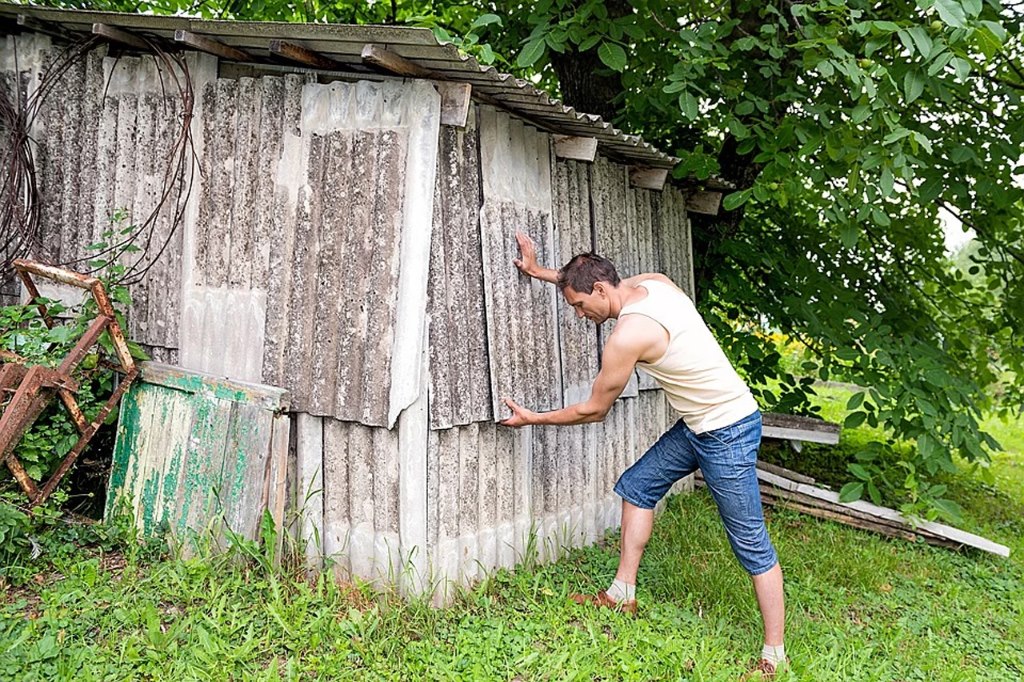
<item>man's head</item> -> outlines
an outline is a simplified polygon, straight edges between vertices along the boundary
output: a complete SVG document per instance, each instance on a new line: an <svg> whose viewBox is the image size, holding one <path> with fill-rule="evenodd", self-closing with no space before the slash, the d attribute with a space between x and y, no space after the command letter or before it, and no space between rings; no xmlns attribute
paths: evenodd
<svg viewBox="0 0 1024 682"><path fill-rule="evenodd" d="M608 259L591 252L576 255L564 266L559 271L557 285L568 303L576 310L578 316L590 319L600 325L611 316L611 305L610 294L619 284L621 280L613 264Z"/></svg>

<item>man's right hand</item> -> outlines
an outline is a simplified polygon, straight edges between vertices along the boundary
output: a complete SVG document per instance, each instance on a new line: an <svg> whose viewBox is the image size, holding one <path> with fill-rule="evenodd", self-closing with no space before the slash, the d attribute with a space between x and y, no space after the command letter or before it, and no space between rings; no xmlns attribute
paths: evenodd
<svg viewBox="0 0 1024 682"><path fill-rule="evenodd" d="M536 275L539 269L537 261L536 250L534 243L530 237L521 231L517 231L515 235L520 252L520 258L514 259L513 262L518 269L525 274L532 277Z"/></svg>
<svg viewBox="0 0 1024 682"><path fill-rule="evenodd" d="M514 265L525 275L550 283L557 283L559 271L544 267L538 264L535 244L531 238L521 231L517 231L515 235L520 252L520 258L513 259Z"/></svg>

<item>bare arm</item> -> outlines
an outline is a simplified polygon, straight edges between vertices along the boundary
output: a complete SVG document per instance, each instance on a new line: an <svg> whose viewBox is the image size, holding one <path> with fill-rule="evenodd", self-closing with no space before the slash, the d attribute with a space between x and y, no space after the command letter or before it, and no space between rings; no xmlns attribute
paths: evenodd
<svg viewBox="0 0 1024 682"><path fill-rule="evenodd" d="M516 231L516 238L520 252L520 257L512 261L520 271L529 276L551 283L557 283L558 271L538 264L536 254L536 248L531 238L521 231Z"/></svg>
<svg viewBox="0 0 1024 682"><path fill-rule="evenodd" d="M588 400L555 411L539 413L526 409L508 398L502 399L513 412L513 416L500 422L504 426L519 427L532 424L541 425L570 425L602 421L627 384L637 361L644 350L644 344L636 339L628 335L613 334L606 345L602 357L602 367L593 384L591 394Z"/></svg>

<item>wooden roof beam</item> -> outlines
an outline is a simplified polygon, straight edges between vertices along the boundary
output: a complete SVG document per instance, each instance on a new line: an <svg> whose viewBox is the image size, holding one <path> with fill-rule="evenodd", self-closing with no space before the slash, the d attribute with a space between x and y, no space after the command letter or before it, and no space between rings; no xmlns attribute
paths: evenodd
<svg viewBox="0 0 1024 682"><path fill-rule="evenodd" d="M598 144L598 140L593 137L574 136L562 135L553 136L555 153L557 158L561 158L589 162L593 162L596 156Z"/></svg>
<svg viewBox="0 0 1024 682"><path fill-rule="evenodd" d="M713 216L718 215L723 193L714 191L694 191L687 195L686 202L686 210L690 212Z"/></svg>
<svg viewBox="0 0 1024 682"><path fill-rule="evenodd" d="M220 41L184 30L175 30L174 37L175 42L180 43L188 47L226 59L243 62L250 62L254 59L245 52L225 44Z"/></svg>
<svg viewBox="0 0 1024 682"><path fill-rule="evenodd" d="M346 70L345 65L327 56L296 44L281 40L271 40L269 50L271 54L290 61L321 69L337 71Z"/></svg>
<svg viewBox="0 0 1024 682"><path fill-rule="evenodd" d="M361 52L361 57L364 63L389 73L407 77L420 78L437 78L433 72L385 48L375 44L365 44Z"/></svg>
<svg viewBox="0 0 1024 682"><path fill-rule="evenodd" d="M635 166L630 168L630 184L634 187L654 190L659 191L663 190L668 174L668 169L662 168L651 168Z"/></svg>
<svg viewBox="0 0 1024 682"><path fill-rule="evenodd" d="M149 51L154 47L152 42L133 33L102 23L94 23L92 26L92 33L109 41L118 43L138 49Z"/></svg>

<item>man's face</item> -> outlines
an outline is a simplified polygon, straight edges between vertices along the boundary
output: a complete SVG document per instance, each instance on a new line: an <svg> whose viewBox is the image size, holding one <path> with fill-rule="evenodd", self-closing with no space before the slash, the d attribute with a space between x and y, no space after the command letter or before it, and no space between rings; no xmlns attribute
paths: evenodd
<svg viewBox="0 0 1024 682"><path fill-rule="evenodd" d="M606 321L609 317L610 307L610 302L602 282L597 282L591 294L583 294L577 291L570 286L566 286L562 291L564 297L570 306L574 308L578 317L585 317L599 325Z"/></svg>

